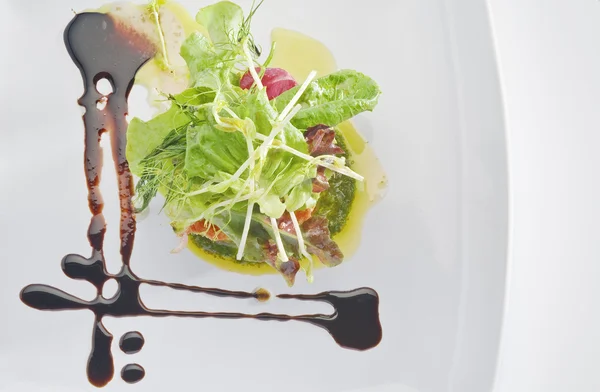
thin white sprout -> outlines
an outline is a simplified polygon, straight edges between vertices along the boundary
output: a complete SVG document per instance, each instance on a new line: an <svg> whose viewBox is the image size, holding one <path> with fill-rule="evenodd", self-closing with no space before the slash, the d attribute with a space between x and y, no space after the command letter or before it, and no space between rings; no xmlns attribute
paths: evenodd
<svg viewBox="0 0 600 392"><path fill-rule="evenodd" d="M303 237L298 220L297 219L295 212L291 211L290 210L290 215L298 240L299 249L301 254L311 260L306 248L305 245Z"/></svg>
<svg viewBox="0 0 600 392"><path fill-rule="evenodd" d="M165 38L161 24L157 7L155 2L152 7L152 14L154 18L155 23L157 24L157 28L161 45L161 50L162 50L165 63L167 69L172 69L169 62Z"/></svg>
<svg viewBox="0 0 600 392"><path fill-rule="evenodd" d="M319 166L320 165L329 169L333 171L347 176L360 181L364 181L364 177L353 171L349 168L345 166L341 168L323 160L324 159L335 159L335 156L327 156L313 157L307 154L303 153L284 144L280 143L274 143L273 147L278 148L311 162L319 162ZM256 137L260 140L266 140L267 137L261 134L257 134Z"/></svg>
<svg viewBox="0 0 600 392"><path fill-rule="evenodd" d="M252 213L254 206L255 202L249 202L242 235L238 249L238 252L236 256L236 260L240 260L243 256L248 235L251 222Z"/></svg>
<svg viewBox="0 0 600 392"><path fill-rule="evenodd" d="M210 213L221 207L228 206L231 202L231 200L227 200L217 204L215 204L210 207L201 214L198 216L191 219L188 219L187 222L194 223L203 219ZM235 201L234 203L236 203L248 200L258 195L255 194L248 194L236 200Z"/></svg>
<svg viewBox="0 0 600 392"><path fill-rule="evenodd" d="M242 46L243 46L243 51L249 66L249 71L254 80L254 81L257 86L259 90L262 90L264 87L256 71L254 66L254 62L248 48L247 43L247 39Z"/></svg>
<svg viewBox="0 0 600 392"><path fill-rule="evenodd" d="M239 118L236 113L232 111L229 107L224 107L223 110L224 110L229 114L233 117L231 118L239 119Z"/></svg>
<svg viewBox="0 0 600 392"><path fill-rule="evenodd" d="M308 87L308 86L316 76L317 72L313 70L308 76L307 78L293 97L288 104L280 114L278 118L279 121L283 120L289 113L295 105L305 91Z"/></svg>
<svg viewBox="0 0 600 392"><path fill-rule="evenodd" d="M261 158L264 157L266 153L266 149L271 145L279 133L282 132L286 124L300 111L302 106L298 105L292 109L292 110L282 121L278 122L276 126L272 130L268 137L264 139L263 144L259 148Z"/></svg>
<svg viewBox="0 0 600 392"><path fill-rule="evenodd" d="M338 173L345 175L358 181L364 181L364 177L348 168L347 166L339 167L329 162L323 160L318 157L314 160L317 161L319 165ZM326 159L331 159L330 157Z"/></svg>
<svg viewBox="0 0 600 392"><path fill-rule="evenodd" d="M249 204L247 210L244 227L240 244L238 247L238 252L235 259L240 260L243 256L243 254L247 240L248 235L251 222L253 208L256 203L253 201L249 201ZM275 183L277 182L280 177L279 174L269 187L262 193L261 197L263 197L270 192ZM255 192L255 193L260 195L260 190ZM254 192L254 183L252 183L252 188Z"/></svg>
<svg viewBox="0 0 600 392"><path fill-rule="evenodd" d="M278 248L278 252L280 257L283 262L285 262L289 261L288 257L286 253L278 227L277 222L275 218L270 218L272 229L273 229L276 242Z"/></svg>
<svg viewBox="0 0 600 392"><path fill-rule="evenodd" d="M236 257L237 260L241 260L243 256L246 244L252 217L252 213L255 203L253 202L249 202L247 209L243 231L238 250ZM247 137L246 138L249 157L252 157L254 154L254 150L252 145L252 141ZM255 183L254 179L249 178L249 184L251 193L255 192ZM234 118L239 119L239 118L232 110L227 107L222 108ZM251 159L249 168L250 168L251 173L254 168L254 159Z"/></svg>
<svg viewBox="0 0 600 392"><path fill-rule="evenodd" d="M258 150L255 150L252 157L245 161L238 169L229 179L224 181L220 183L214 184L210 186L206 186L196 191L189 193L188 196L194 196L209 192L216 187L222 187L223 185L228 186L237 180L241 175L249 166L251 162L249 161L254 161L256 155Z"/></svg>
<svg viewBox="0 0 600 392"><path fill-rule="evenodd" d="M218 125L219 125L224 128L232 129L236 130L237 128L234 126L226 123L222 121L219 114L218 113L217 107L215 104L213 107L213 116Z"/></svg>
<svg viewBox="0 0 600 392"><path fill-rule="evenodd" d="M256 153L260 152L260 156L264 156L266 149L270 146L277 135L283 130L285 126L297 113L301 109L301 105L296 105L272 130L270 135L266 139L262 139L263 143L238 169L230 179L218 185L228 185L238 179L244 171L251 165L253 165L256 158ZM284 111L285 112L291 104L298 100L312 79L316 74L315 70L309 76L290 102ZM244 53L245 53L250 65L250 72L253 73L253 78L256 73L252 65L252 59L246 46L244 44ZM204 187L201 189L190 193L189 196L196 196L210 191L210 187ZM356 174L353 178L360 179L362 182L362 178ZM257 137L263 135L257 133ZM259 87L262 89L262 82ZM282 118L281 113L278 118ZM338 172L340 170L331 169ZM218 118L217 114L214 118ZM292 149L290 150L297 151Z"/></svg>
<svg viewBox="0 0 600 392"><path fill-rule="evenodd" d="M237 180L246 169L250 166L251 162L253 163L256 158L256 156L261 150L261 148L257 148L254 152L238 169L231 178L221 183L214 185L220 187L227 186ZM277 125L267 139L263 143L262 148L270 138L270 140L269 145L277 135L283 129L286 124L300 109L300 104L284 119L285 120ZM214 188L210 186L206 186L196 191L192 192L187 195L190 197L195 196L209 192ZM268 144L267 146L264 148L268 148ZM257 132L257 136L259 135Z"/></svg>
<svg viewBox="0 0 600 392"><path fill-rule="evenodd" d="M249 201L242 235L238 249L236 257L237 260L241 260L243 256L246 244L251 222L252 213L254 206L254 201ZM248 180L250 181L249 185L251 194L255 191L255 182L251 175L254 169L255 163L253 158L250 164L250 171ZM247 146L248 148L249 157L253 155L254 151L252 141L248 135L246 135Z"/></svg>
<svg viewBox="0 0 600 392"><path fill-rule="evenodd" d="M303 237L300 227L299 223L295 214L295 212L290 211L290 215L293 225L295 231L298 239L298 244L300 253L306 258L309 264L307 270L307 279L312 283L312 278L313 260L312 256L309 254L306 248Z"/></svg>

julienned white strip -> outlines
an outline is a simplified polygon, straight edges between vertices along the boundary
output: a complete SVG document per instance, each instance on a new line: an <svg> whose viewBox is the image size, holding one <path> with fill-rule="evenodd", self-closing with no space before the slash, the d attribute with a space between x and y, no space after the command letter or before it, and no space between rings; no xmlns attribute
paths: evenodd
<svg viewBox="0 0 600 392"><path fill-rule="evenodd" d="M270 218L272 229L273 229L276 242L278 248L278 252L280 257L283 262L285 262L289 261L288 257L285 250L279 230L276 219L274 218Z"/></svg>
<svg viewBox="0 0 600 392"><path fill-rule="evenodd" d="M302 95L312 80L316 75L316 71L313 70L281 114L277 117L284 119L277 121L276 125L272 130L270 135L264 139L260 138L264 142L238 169L230 179L224 183L229 184L237 179L254 161L256 153L260 152L261 156L265 154L267 149L272 143L275 138L284 128L287 123L301 110L301 106L297 105L291 109L290 108ZM244 45L243 49L249 63L249 70L253 76L256 76L257 85L262 89L262 84L258 78L253 66L251 56L246 45ZM189 196L196 196L208 192L211 188L205 187L197 191L190 193ZM353 175L348 175L362 182L363 178L352 171ZM322 165L340 173L340 170L336 170L332 165ZM303 154L290 148L290 152L295 151L296 155ZM257 137L264 135L257 133ZM284 112L287 115L283 116ZM223 183L218 185L223 185Z"/></svg>
<svg viewBox="0 0 600 392"><path fill-rule="evenodd" d="M299 223L295 214L295 212L290 212L290 215L298 241L299 249L301 254L307 258L312 264L312 259L308 253L304 242L303 235L301 231Z"/></svg>
<svg viewBox="0 0 600 392"><path fill-rule="evenodd" d="M234 175L227 180L223 182L213 185L204 187L196 191L189 193L189 197L202 194L208 192L216 186L221 187L225 185L227 186L237 180L241 175L250 165L250 161L253 161L258 150L255 150L253 156L246 160L234 174Z"/></svg>
<svg viewBox="0 0 600 392"><path fill-rule="evenodd" d="M253 209L255 204L253 201L249 201L247 209L243 231L238 250L236 257L237 260L241 260L243 256L246 244L250 226ZM255 164L254 159L251 159L249 168L250 172L248 178L250 190L252 194L255 190L255 181L252 177L252 173L254 169ZM254 154L253 144L248 134L244 134L245 138L246 138L249 157L252 157ZM232 115L236 117L235 113L231 112Z"/></svg>
<svg viewBox="0 0 600 392"><path fill-rule="evenodd" d="M215 120L218 125L224 128L235 130L237 129L235 126L228 124L222 121L220 115L218 114L217 105L213 106L213 116ZM225 109L229 109L227 108L222 108Z"/></svg>
<svg viewBox="0 0 600 392"><path fill-rule="evenodd" d="M233 117L231 118L239 119L239 118L236 113L231 110L231 109L227 107L223 107L223 111L224 110L229 114Z"/></svg>
<svg viewBox="0 0 600 392"><path fill-rule="evenodd" d="M284 128L285 124L294 116L301 107L298 104L287 117L273 129L269 137L265 137L263 144L259 148L255 150L253 155L246 160L238 169L231 178L217 185L217 186L221 187L232 183L239 178L244 171L253 163L256 158L257 153L262 152L263 145L265 150L266 150L280 131ZM211 187L203 187L203 188L193 192L189 193L188 197L199 195L210 191ZM265 136L261 134L256 134L261 136Z"/></svg>
<svg viewBox="0 0 600 392"><path fill-rule="evenodd" d="M296 104L302 95L308 87L308 86L316 76L317 72L313 70L310 73L307 78L293 97L288 104L280 114L277 121L282 121L288 114Z"/></svg>
<svg viewBox="0 0 600 392"><path fill-rule="evenodd" d="M333 164L317 159L315 159L319 162L318 164L333 171L347 176L357 180L360 181L364 181L364 177L356 173L344 165L342 169Z"/></svg>
<svg viewBox="0 0 600 392"><path fill-rule="evenodd" d="M304 159L308 161L319 161L319 165L323 166L331 170L355 179L362 182L365 178L344 165L343 169L336 166L328 162L321 161L318 156L317 158L308 155L296 150L284 144L279 143L275 143L274 146L275 148L279 148L294 155ZM260 140L266 140L266 136L257 133L256 138ZM330 156L334 159L336 157Z"/></svg>
<svg viewBox="0 0 600 392"><path fill-rule="evenodd" d="M267 148L271 145L279 133L282 132L285 126L295 115L301 109L301 105L297 105L297 106L293 108L291 112L281 121L276 123L276 126L272 130L268 137L265 138L263 142L259 148L261 158L265 156ZM257 136L259 135L257 132Z"/></svg>
<svg viewBox="0 0 600 392"><path fill-rule="evenodd" d="M244 54L248 63L249 69L249 71L254 80L254 81L257 86L259 90L262 90L264 87L261 81L261 80L256 72L254 62L247 46L248 41L247 38L245 43L244 41L243 48Z"/></svg>
<svg viewBox="0 0 600 392"><path fill-rule="evenodd" d="M192 224L198 221L202 220L206 218L207 213L211 213L220 207L224 207L230 204L232 204L232 200L227 200L220 203L213 205L206 210L201 214L191 219L187 219L186 222ZM237 203L248 200L252 198L257 196L259 194L256 192L253 194L248 194L238 199L233 201L233 203Z"/></svg>
<svg viewBox="0 0 600 392"><path fill-rule="evenodd" d="M162 26L161 27L160 17L157 8L156 4L153 4L151 8L155 23L156 23L162 50L165 64L168 69L172 69L170 65L167 51L166 42Z"/></svg>
<svg viewBox="0 0 600 392"><path fill-rule="evenodd" d="M312 284L313 278L312 274L313 264L313 258L308 252L305 245L302 232L301 231L299 223L295 214L295 212L290 212L290 216L297 236L300 254L305 257L309 264L306 270L305 269L308 282Z"/></svg>
<svg viewBox="0 0 600 392"><path fill-rule="evenodd" d="M238 252L236 256L236 260L240 260L243 256L248 235L251 222L252 213L254 206L255 202L249 202L247 210L243 232L238 249Z"/></svg>
<svg viewBox="0 0 600 392"><path fill-rule="evenodd" d="M259 148L260 152L260 156L264 158L266 150L277 136L283 130L285 126L301 109L301 105L296 105L296 103L300 98L310 83L316 75L316 71L313 70L308 76L303 84L284 109L279 115L276 120L276 125L272 130L268 137L264 140L263 144Z"/></svg>

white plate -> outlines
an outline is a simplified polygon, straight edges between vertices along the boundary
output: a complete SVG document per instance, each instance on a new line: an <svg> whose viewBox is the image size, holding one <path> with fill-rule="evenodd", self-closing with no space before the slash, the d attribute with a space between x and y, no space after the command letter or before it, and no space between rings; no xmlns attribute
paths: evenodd
<svg viewBox="0 0 600 392"><path fill-rule="evenodd" d="M254 20L255 35L263 43L274 26L306 32L331 48L340 67L361 70L379 82L384 92L376 111L360 117L356 123L371 142L389 176L389 190L384 200L373 208L365 223L361 247L351 260L334 269L319 271L312 286L300 279L291 291L278 276L250 277L223 272L194 258L191 254L171 255L172 237L164 219L154 216L141 222L132 263L141 277L243 290L264 286L275 293L310 292L371 286L379 292L383 339L379 346L363 353L339 348L325 331L305 324L248 321L128 318L104 320L115 337L114 346L125 331L140 330L147 340L142 352L128 357L114 348L116 375L106 391L208 390L213 391L270 390L330 392L365 391L479 392L489 390L493 384L503 306L508 225L507 178L502 109L486 7L484 0L388 1L349 2L340 0L267 1ZM82 93L81 78L63 46L62 31L73 15L69 7L99 6L97 1L38 2L34 6L13 0L3 10L3 28L10 32L2 44L2 143L0 147L0 257L4 271L0 280L0 391L92 391L84 373L90 346L93 316L88 312L39 312L23 305L17 295L29 283L47 283L87 299L94 296L92 285L64 277L59 262L66 253L90 253L85 236L89 218L82 164L83 128L76 100ZM328 311L326 306L276 301L266 304L209 298L157 290L141 291L147 305L177 309L308 312ZM117 218L115 185L103 184L109 230L106 241L109 271L117 272L115 222ZM120 368L131 361L146 367L145 380L129 386L117 377ZM208 3L185 1L191 11Z"/></svg>

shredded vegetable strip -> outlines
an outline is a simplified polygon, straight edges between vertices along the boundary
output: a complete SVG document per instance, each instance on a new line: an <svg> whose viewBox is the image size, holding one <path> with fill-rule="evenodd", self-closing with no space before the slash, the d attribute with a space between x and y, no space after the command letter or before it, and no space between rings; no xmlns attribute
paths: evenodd
<svg viewBox="0 0 600 392"><path fill-rule="evenodd" d="M254 202L249 202L246 215L245 220L242 236L238 247L238 251L236 256L236 260L241 260L243 256L247 240L251 222L252 214L253 209L255 204Z"/></svg>
<svg viewBox="0 0 600 392"><path fill-rule="evenodd" d="M227 123L222 120L218 113L218 109L216 104L213 107L213 116L217 124L222 127L225 128L233 130L237 130L237 128L233 125ZM225 109L227 108L222 108Z"/></svg>
<svg viewBox="0 0 600 392"><path fill-rule="evenodd" d="M236 113L231 110L231 109L227 107L223 107L223 111L224 110L229 114L230 114L232 118L239 119L239 118Z"/></svg>
<svg viewBox="0 0 600 392"><path fill-rule="evenodd" d="M306 272L307 278L311 283L313 279L312 273L313 265L313 258L308 252L305 245L303 235L301 231L299 223L294 211L289 211L290 215L296 235L298 239L298 244L301 255L305 257L309 263Z"/></svg>
<svg viewBox="0 0 600 392"><path fill-rule="evenodd" d="M259 147L261 159L265 160L266 151L280 132L282 132L286 124L302 109L301 105L295 105L316 75L316 71L312 71L303 84L281 113L279 115L276 120L276 126L272 130L268 137L264 140L262 145Z"/></svg>
<svg viewBox="0 0 600 392"><path fill-rule="evenodd" d="M291 211L289 212L298 240L299 249L302 255L306 257L312 262L312 260L309 255L306 248L303 237L302 232L301 232L299 223L295 214L295 212Z"/></svg>
<svg viewBox="0 0 600 392"><path fill-rule="evenodd" d="M252 213L254 208L255 202L250 200L248 204L242 236L238 247L238 251L236 255L236 259L241 260L243 256L248 236L251 223ZM253 146L252 141L249 135L245 135L247 144L249 158L253 156L255 152ZM249 176L248 181L251 193L255 192L255 180ZM230 108L224 107L223 109L235 119L240 119ZM254 169L255 163L254 159L250 159L249 169L251 174Z"/></svg>
<svg viewBox="0 0 600 392"><path fill-rule="evenodd" d="M335 160L340 158L330 155L326 155L315 157L309 155L301 152L275 140L273 143L273 147L282 149L282 150L309 161L313 162L317 161L319 165L320 165L333 171L347 176L360 181L364 181L364 177L353 171L346 166L339 167L334 164L330 162L325 161L324 159ZM261 134L257 134L256 138L260 140L265 140L267 137Z"/></svg>
<svg viewBox="0 0 600 392"><path fill-rule="evenodd" d="M252 214L255 202L251 199L248 204L246 216L243 230L242 235L236 256L236 260L241 260L243 256L248 235L250 227ZM255 191L255 180L251 177L254 169L255 163L252 158L250 165L249 184L251 194ZM254 154L253 144L251 139L249 135L246 135L247 146L248 150L249 158Z"/></svg>
<svg viewBox="0 0 600 392"><path fill-rule="evenodd" d="M302 108L298 104L285 118L274 127L270 135L265 139L263 143L238 169L231 178L218 185L219 187L228 186L240 177L243 172L246 171L256 158L257 153L263 154L263 147L266 152L266 150L278 134L283 130L285 126L297 113ZM189 193L188 196L194 196L209 192L215 188L208 187L204 187L196 191ZM259 134L255 135L258 137Z"/></svg>
<svg viewBox="0 0 600 392"><path fill-rule="evenodd" d="M251 54L248 48L248 41L246 38L246 42L242 45L244 54L249 66L249 71L253 78L255 83L259 90L262 90L264 87L261 81L261 80L256 72L254 62L252 58Z"/></svg>
<svg viewBox="0 0 600 392"><path fill-rule="evenodd" d="M301 106L297 104L291 111L282 121L277 122L275 128L274 126L272 130L268 137L264 138L263 144L259 147L260 155L263 159L266 154L266 151L273 142L279 133L284 129L286 124L297 114L300 109L301 111Z"/></svg>
<svg viewBox="0 0 600 392"><path fill-rule="evenodd" d="M198 216L187 220L188 224L190 225L198 221L205 219L207 215L208 215L218 209L218 208L226 206L231 203L231 200L227 200L220 203L214 204ZM245 201L257 196L256 194L249 194L242 197L235 201L235 203Z"/></svg>
<svg viewBox="0 0 600 392"><path fill-rule="evenodd" d="M276 219L274 218L270 218L272 229L273 229L276 242L278 249L278 254L280 258L283 262L285 262L289 261L287 254L284 247L277 223Z"/></svg>
<svg viewBox="0 0 600 392"><path fill-rule="evenodd" d="M150 8L151 9L151 13L157 26L161 48L165 63L165 66L169 69L171 68L168 57L166 42L162 26L161 27L160 17L158 11L158 5L156 1L153 1Z"/></svg>
<svg viewBox="0 0 600 392"><path fill-rule="evenodd" d="M280 114L277 121L282 121L289 113L301 97L312 81L316 76L317 72L313 70L310 73L307 78L293 97L288 104Z"/></svg>

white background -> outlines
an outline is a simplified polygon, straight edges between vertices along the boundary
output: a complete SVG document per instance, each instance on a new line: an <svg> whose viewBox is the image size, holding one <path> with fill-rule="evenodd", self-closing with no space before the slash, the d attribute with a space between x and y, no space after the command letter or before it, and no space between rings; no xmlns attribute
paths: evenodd
<svg viewBox="0 0 600 392"><path fill-rule="evenodd" d="M511 263L509 274L509 293L496 392L600 392L600 302L600 189L597 185L600 175L600 2L593 0L489 0L507 116L512 203Z"/></svg>
<svg viewBox="0 0 600 392"><path fill-rule="evenodd" d="M496 392L600 392L600 231L600 189L597 185L600 174L600 7L597 0L488 0L496 44L505 105L509 148L512 220L509 292L497 379Z"/></svg>

